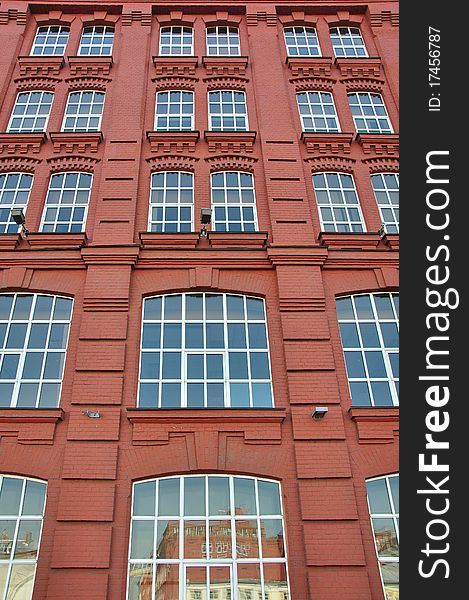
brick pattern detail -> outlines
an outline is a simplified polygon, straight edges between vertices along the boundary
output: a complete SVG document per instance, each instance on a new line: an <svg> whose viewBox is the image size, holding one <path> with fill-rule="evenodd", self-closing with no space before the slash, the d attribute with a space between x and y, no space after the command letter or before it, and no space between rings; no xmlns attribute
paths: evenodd
<svg viewBox="0 0 469 600"><path fill-rule="evenodd" d="M49 91L53 92L60 81L60 79L53 77L31 75L16 79L15 80L18 92L40 90L45 91Z"/></svg>
<svg viewBox="0 0 469 600"><path fill-rule="evenodd" d="M132 10L127 13L122 14L121 21L123 27L130 26L134 23L139 23L145 27L151 27L152 17L151 13L145 13L139 10Z"/></svg>
<svg viewBox="0 0 469 600"><path fill-rule="evenodd" d="M364 159L362 161L368 168L371 174L382 172L399 172L399 162L397 158L393 157L376 157Z"/></svg>
<svg viewBox="0 0 469 600"><path fill-rule="evenodd" d="M306 58L288 57L287 63L294 77L307 78L316 78L324 79L331 78L332 58L328 57L310 57Z"/></svg>
<svg viewBox="0 0 469 600"><path fill-rule="evenodd" d="M378 79L353 77L351 78L345 78L341 80L341 83L345 85L347 92L370 92L377 93L381 94L383 90L384 84L384 80Z"/></svg>
<svg viewBox="0 0 469 600"><path fill-rule="evenodd" d="M197 142L199 138L199 132L172 132L168 133L160 132L148 132L147 137L150 143L150 148L153 153L163 152L166 153L175 153L195 152Z"/></svg>
<svg viewBox="0 0 469 600"><path fill-rule="evenodd" d="M192 156L170 155L154 157L147 159L147 161L150 165L152 172L172 170L179 171L177 170L194 172L195 166L200 159Z"/></svg>
<svg viewBox="0 0 469 600"><path fill-rule="evenodd" d="M308 153L321 155L350 154L352 141L354 136L353 134L336 134L330 133L326 134L303 132L302 138Z"/></svg>
<svg viewBox="0 0 469 600"><path fill-rule="evenodd" d="M4 134L0 134L0 154L21 154L32 153L36 154L40 152L41 146L45 140L45 134L41 133L6 133Z"/></svg>
<svg viewBox="0 0 469 600"><path fill-rule="evenodd" d="M90 76L78 76L76 77L66 78L65 81L69 86L69 91L84 90L94 90L101 91L105 92L108 84L112 80L106 77Z"/></svg>
<svg viewBox="0 0 469 600"><path fill-rule="evenodd" d="M18 59L20 76L25 77L47 77L58 76L64 64L64 60L63 57L51 56L52 57L42 56L38 57L30 56L20 56Z"/></svg>
<svg viewBox="0 0 469 600"><path fill-rule="evenodd" d="M112 57L108 56L101 56L97 57L89 56L71 56L67 58L70 68L70 74L74 77L107 77L110 73L112 65Z"/></svg>
<svg viewBox="0 0 469 600"><path fill-rule="evenodd" d="M394 27L399 27L399 13L389 10L383 10L380 12L370 12L370 22L372 27L382 27L385 23L389 23Z"/></svg>
<svg viewBox="0 0 469 600"><path fill-rule="evenodd" d="M9 21L14 21L18 25L26 25L27 17L27 11L20 11L15 8L9 8L5 10L0 10L0 25L8 24Z"/></svg>
<svg viewBox="0 0 469 600"><path fill-rule="evenodd" d="M197 57L161 57L153 56L153 62L157 77L194 77L195 75L197 64Z"/></svg>
<svg viewBox="0 0 469 600"><path fill-rule="evenodd" d="M113 520L114 514L115 484L111 481L81 481L65 480L62 484L58 508L57 521L100 521L104 522Z"/></svg>
<svg viewBox="0 0 469 600"><path fill-rule="evenodd" d="M210 172L225 170L245 170L243 171L253 172L254 166L258 159L256 158L245 156L221 155L208 158L205 159L210 167Z"/></svg>
<svg viewBox="0 0 469 600"><path fill-rule="evenodd" d="M339 171L352 173L354 168L355 160L348 158L336 156L322 156L319 158L309 158L305 160L312 172L333 171Z"/></svg>
<svg viewBox="0 0 469 600"><path fill-rule="evenodd" d="M65 568L88 568L101 569L109 567L112 532L112 526L104 525L80 523L60 524L55 529L51 563L52 569Z"/></svg>
<svg viewBox="0 0 469 600"><path fill-rule="evenodd" d="M359 134L358 140L362 147L364 154L389 155L394 155L398 156L399 152L399 136L396 134Z"/></svg>
<svg viewBox="0 0 469 600"><path fill-rule="evenodd" d="M205 139L208 145L209 152L234 153L251 153L253 152L256 136L256 132L223 132L205 131Z"/></svg>
<svg viewBox="0 0 469 600"><path fill-rule="evenodd" d="M71 156L63 156L51 158L46 160L50 168L51 173L66 171L83 171L92 173L96 165L99 161L99 159L82 156L73 155Z"/></svg>
<svg viewBox="0 0 469 600"><path fill-rule="evenodd" d="M118 450L115 444L105 443L97 443L74 442L67 445L64 456L63 462L62 479L85 479L114 480L116 477L117 465L117 456Z"/></svg>
<svg viewBox="0 0 469 600"><path fill-rule="evenodd" d="M0 172L5 172L18 171L23 172L34 173L36 167L42 163L42 160L37 159L28 157L7 157L3 158L0 158Z"/></svg>
<svg viewBox="0 0 469 600"><path fill-rule="evenodd" d="M49 135L53 145L53 149L54 153L64 152L68 154L78 153L79 154L85 154L88 152L97 153L99 144L102 140L102 134L98 132L86 133L67 133L51 132Z"/></svg>

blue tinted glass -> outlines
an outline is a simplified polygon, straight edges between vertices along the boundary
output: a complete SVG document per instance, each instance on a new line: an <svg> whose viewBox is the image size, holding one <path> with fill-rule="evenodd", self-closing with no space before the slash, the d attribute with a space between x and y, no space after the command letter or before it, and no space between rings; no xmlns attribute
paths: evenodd
<svg viewBox="0 0 469 600"><path fill-rule="evenodd" d="M154 323L145 323L143 329L142 348L160 348L160 337L161 325Z"/></svg>
<svg viewBox="0 0 469 600"><path fill-rule="evenodd" d="M396 513L399 513L399 476L389 477L389 482L391 490L392 497Z"/></svg>
<svg viewBox="0 0 469 600"><path fill-rule="evenodd" d="M38 383L21 383L20 389L18 397L17 406L23 408L34 408L36 404L38 389Z"/></svg>
<svg viewBox="0 0 469 600"><path fill-rule="evenodd" d="M11 402L12 398L14 383L0 383L0 407L9 407Z"/></svg>
<svg viewBox="0 0 469 600"><path fill-rule="evenodd" d="M235 352L229 352L229 361L230 379L248 379L247 354L245 353Z"/></svg>
<svg viewBox="0 0 469 600"><path fill-rule="evenodd" d="M383 378L387 376L383 358L382 353L378 351L374 352L366 351L365 355L369 376L372 378Z"/></svg>
<svg viewBox="0 0 469 600"><path fill-rule="evenodd" d="M360 352L345 352L345 358L347 370L347 373L350 378L354 378L365 377L365 371L362 356Z"/></svg>
<svg viewBox="0 0 469 600"><path fill-rule="evenodd" d="M252 386L253 406L256 408L272 408L272 398L271 387L270 383L253 383Z"/></svg>
<svg viewBox="0 0 469 600"><path fill-rule="evenodd" d="M72 300L67 298L56 298L55 301L54 315L53 316L54 320L69 320L70 318L72 306Z"/></svg>
<svg viewBox="0 0 469 600"><path fill-rule="evenodd" d="M206 503L205 496L205 477L188 477L184 479L184 516L204 516Z"/></svg>
<svg viewBox="0 0 469 600"><path fill-rule="evenodd" d="M229 323L227 327L228 327L228 347L233 349L242 348L246 348L246 344L245 325L242 323Z"/></svg>
<svg viewBox="0 0 469 600"><path fill-rule="evenodd" d="M390 390L388 382L383 382L372 382L371 384L374 401L376 406L392 406L392 399Z"/></svg>
<svg viewBox="0 0 469 600"><path fill-rule="evenodd" d="M244 408L249 407L250 403L249 388L249 384L245 383L231 383L230 386L231 408Z"/></svg>
<svg viewBox="0 0 469 600"><path fill-rule="evenodd" d="M206 340L207 348L213 349L214 348L224 348L224 328L223 324L206 323Z"/></svg>
<svg viewBox="0 0 469 600"><path fill-rule="evenodd" d="M140 375L142 379L159 379L159 372L160 354L157 352L142 352L141 361L141 373Z"/></svg>
<svg viewBox="0 0 469 600"><path fill-rule="evenodd" d="M267 343L266 332L264 324L250 323L248 325L249 340L249 344L250 348L258 348L260 349L267 348Z"/></svg>
<svg viewBox="0 0 469 600"><path fill-rule="evenodd" d="M164 348L181 348L181 332L182 327L179 323L177 324L164 324L163 345Z"/></svg>
<svg viewBox="0 0 469 600"><path fill-rule="evenodd" d="M273 482L260 481L258 481L259 505L260 514L264 516L271 515L281 515L281 510L279 488L278 484Z"/></svg>
<svg viewBox="0 0 469 600"><path fill-rule="evenodd" d="M154 383L141 383L139 390L139 408L157 408L158 396L158 384Z"/></svg>
<svg viewBox="0 0 469 600"><path fill-rule="evenodd" d="M180 514L180 482L179 478L172 478L170 479L163 479L158 482L158 516L176 516Z"/></svg>
<svg viewBox="0 0 469 600"><path fill-rule="evenodd" d="M0 347L1 349L4 345L6 332L7 328L7 324L5 323L1 324L0 325Z"/></svg>
<svg viewBox="0 0 469 600"><path fill-rule="evenodd" d="M358 406L371 406L371 401L367 384L364 382L350 382L350 388L352 400L353 405Z"/></svg>
<svg viewBox="0 0 469 600"><path fill-rule="evenodd" d="M370 297L367 295L363 296L356 296L354 300L358 319L373 319L374 317L372 309Z"/></svg>
<svg viewBox="0 0 469 600"><path fill-rule="evenodd" d="M208 383L207 386L207 406L210 408L218 408L224 406L224 383Z"/></svg>
<svg viewBox="0 0 469 600"><path fill-rule="evenodd" d="M17 320L28 320L30 314L33 296L31 295L17 295L16 300L12 316L12 319Z"/></svg>
<svg viewBox="0 0 469 600"><path fill-rule="evenodd" d="M246 298L247 310L247 315L249 320L264 320L265 316L264 309L264 302L262 299L252 298Z"/></svg>
<svg viewBox="0 0 469 600"><path fill-rule="evenodd" d="M354 317L352 306L351 297L341 298L336 300L336 307L338 318L339 320L344 319L353 319Z"/></svg>
<svg viewBox="0 0 469 600"><path fill-rule="evenodd" d="M2 294L0 297L0 320L8 320L10 315L11 308L13 301L13 295L6 295Z"/></svg>
<svg viewBox="0 0 469 600"><path fill-rule="evenodd" d="M231 319L235 320L244 319L244 302L243 297L237 296L233 296L227 295L227 317L230 321Z"/></svg>
<svg viewBox="0 0 469 600"><path fill-rule="evenodd" d="M56 408L59 403L60 387L60 383L44 383L42 386L39 401L38 408Z"/></svg>
<svg viewBox="0 0 469 600"><path fill-rule="evenodd" d="M359 325L362 338L363 346L369 348L375 348L380 347L380 343L377 331L377 326L373 323L362 323Z"/></svg>
<svg viewBox="0 0 469 600"><path fill-rule="evenodd" d="M370 512L373 514L388 514L391 512L391 508L385 479L378 479L380 480L369 481L366 483L368 499L370 507Z"/></svg>
<svg viewBox="0 0 469 600"><path fill-rule="evenodd" d="M203 318L203 297L200 293L196 295L192 294L186 296L186 319L190 319L192 320L196 319L198 320Z"/></svg>
<svg viewBox="0 0 469 600"><path fill-rule="evenodd" d="M48 347L52 349L65 349L67 340L68 330L68 324L63 323L53 323L51 326Z"/></svg>
<svg viewBox="0 0 469 600"><path fill-rule="evenodd" d="M65 356L64 353L47 353L44 372L44 379L60 379L62 376L64 360Z"/></svg>
<svg viewBox="0 0 469 600"><path fill-rule="evenodd" d="M168 319L175 320L182 320L182 295L176 295L174 296L169 296L165 297L165 302L164 317L167 321Z"/></svg>
<svg viewBox="0 0 469 600"><path fill-rule="evenodd" d="M161 408L180 408L181 400L180 383L163 383L162 387Z"/></svg>
<svg viewBox="0 0 469 600"><path fill-rule="evenodd" d="M256 379L270 379L270 373L268 357L268 353L250 353L251 378Z"/></svg>
<svg viewBox="0 0 469 600"><path fill-rule="evenodd" d="M50 319L51 313L52 308L53 298L49 296L38 296L37 298L33 315L33 319L38 320L46 320Z"/></svg>
<svg viewBox="0 0 469 600"><path fill-rule="evenodd" d="M7 340L6 347L10 349L12 348L17 349L23 349L25 340L27 325L20 323L11 325Z"/></svg>
<svg viewBox="0 0 469 600"><path fill-rule="evenodd" d="M390 352L389 357L391 364L392 372L394 377L399 377L399 354L397 353L391 353Z"/></svg>
<svg viewBox="0 0 469 600"><path fill-rule="evenodd" d="M215 355L209 354L206 356L207 366L207 379L223 379L223 356L217 354Z"/></svg>
<svg viewBox="0 0 469 600"><path fill-rule="evenodd" d="M177 352L163 352L163 360L162 377L165 379L181 379L181 353Z"/></svg>
<svg viewBox="0 0 469 600"><path fill-rule="evenodd" d="M382 334L385 347L390 348L397 348L399 345L399 335L396 323L381 323L380 325Z"/></svg>
<svg viewBox="0 0 469 600"><path fill-rule="evenodd" d="M185 337L186 335L185 344L186 348L204 348L203 337L203 323L187 323L185 326Z"/></svg>
<svg viewBox="0 0 469 600"><path fill-rule="evenodd" d="M204 354L191 354L187 356L187 375L188 379L204 379Z"/></svg>
<svg viewBox="0 0 469 600"><path fill-rule="evenodd" d="M340 323L340 330L342 342L344 348L356 348L360 347L357 329L355 323Z"/></svg>
<svg viewBox="0 0 469 600"><path fill-rule="evenodd" d="M223 319L223 297L220 295L210 295L205 296L206 308L206 319L210 320L214 319L219 320Z"/></svg>
<svg viewBox="0 0 469 600"><path fill-rule="evenodd" d="M187 408L204 408L204 383L187 383Z"/></svg>
<svg viewBox="0 0 469 600"><path fill-rule="evenodd" d="M374 296L377 313L379 319L393 319L395 318L393 313L390 296L388 295L380 295L378 294Z"/></svg>
<svg viewBox="0 0 469 600"><path fill-rule="evenodd" d="M162 300L160 296L156 298L149 298L145 300L144 305L144 319L149 320L161 320L161 310Z"/></svg>
<svg viewBox="0 0 469 600"><path fill-rule="evenodd" d="M18 367L19 360L20 356L19 354L12 355L4 355L0 372L0 379L15 379Z"/></svg>

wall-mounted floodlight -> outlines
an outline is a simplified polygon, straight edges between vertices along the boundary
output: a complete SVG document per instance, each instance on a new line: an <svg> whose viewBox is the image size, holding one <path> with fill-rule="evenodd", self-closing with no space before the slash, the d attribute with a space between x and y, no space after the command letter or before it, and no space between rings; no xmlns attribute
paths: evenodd
<svg viewBox="0 0 469 600"><path fill-rule="evenodd" d="M212 209L210 208L202 208L201 211L200 215L200 219L201 223L203 226L200 232L200 236L203 237L207 237L207 232L206 225L211 223Z"/></svg>
<svg viewBox="0 0 469 600"><path fill-rule="evenodd" d="M312 416L315 419L320 419L324 417L327 413L328 411L328 407L324 407L316 406L313 411Z"/></svg>
<svg viewBox="0 0 469 600"><path fill-rule="evenodd" d="M101 418L102 414L98 411L86 410L87 411L82 411L84 415L88 417L89 418L98 419L96 418Z"/></svg>
<svg viewBox="0 0 469 600"><path fill-rule="evenodd" d="M15 223L20 226L20 233L23 238L26 238L29 232L26 228L25 224L26 222L24 213L22 209L12 209L11 212L11 216Z"/></svg>

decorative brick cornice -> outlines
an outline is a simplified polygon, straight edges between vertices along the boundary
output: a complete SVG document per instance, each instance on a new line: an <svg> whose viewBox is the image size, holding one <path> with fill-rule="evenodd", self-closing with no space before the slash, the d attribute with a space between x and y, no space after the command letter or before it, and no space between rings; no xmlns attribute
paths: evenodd
<svg viewBox="0 0 469 600"><path fill-rule="evenodd" d="M388 155L397 156L399 155L399 134L357 134L357 141L362 147L364 154Z"/></svg>
<svg viewBox="0 0 469 600"><path fill-rule="evenodd" d="M34 173L35 169L42 161L38 159L27 157L7 157L3 158L0 158L0 173L11 172L21 172Z"/></svg>
<svg viewBox="0 0 469 600"><path fill-rule="evenodd" d="M195 84L199 79L195 77L191 77L173 76L175 77L152 78L152 82L154 82L156 91L176 90L191 91L195 91Z"/></svg>
<svg viewBox="0 0 469 600"><path fill-rule="evenodd" d="M206 158L205 160L209 165L211 173L219 171L227 171L229 170L253 172L257 159L246 156L223 155L221 156L217 156Z"/></svg>
<svg viewBox="0 0 469 600"><path fill-rule="evenodd" d="M395 173L399 173L399 161L397 157L379 156L381 157L374 157L361 160L369 169L370 174L379 173L388 173L390 172Z"/></svg>
<svg viewBox="0 0 469 600"><path fill-rule="evenodd" d="M50 158L46 160L50 168L50 172L53 173L69 171L83 171L92 173L99 160L95 158L82 156L73 155L71 156L63 156Z"/></svg>
<svg viewBox="0 0 469 600"><path fill-rule="evenodd" d="M18 59L20 75L26 77L32 77L36 76L43 77L59 76L60 71L64 64L64 58L61 56L19 56Z"/></svg>
<svg viewBox="0 0 469 600"><path fill-rule="evenodd" d="M399 27L399 13L388 10L374 13L370 13L370 23L372 27L380 27L387 23L395 27Z"/></svg>
<svg viewBox="0 0 469 600"><path fill-rule="evenodd" d="M19 244L22 237L18 234L0 234L0 250L14 250Z"/></svg>
<svg viewBox="0 0 469 600"><path fill-rule="evenodd" d="M350 154L351 148L351 144L354 138L354 133L323 133L303 132L301 138L306 147L308 153L321 155Z"/></svg>
<svg viewBox="0 0 469 600"><path fill-rule="evenodd" d="M236 153L249 153L253 152L254 144L256 137L256 132L252 131L240 132L231 132L205 131L204 136L206 142L207 142L209 152Z"/></svg>
<svg viewBox="0 0 469 600"><path fill-rule="evenodd" d="M154 248L177 249L180 248L195 248L199 240L199 232L173 233L140 232L139 236L143 249Z"/></svg>
<svg viewBox="0 0 469 600"><path fill-rule="evenodd" d="M237 15L232 15L227 11L216 11L215 17L211 16L206 17L202 17L206 27L217 26L217 25L222 26L224 25L229 26L233 26L237 27L242 20L242 17Z"/></svg>
<svg viewBox="0 0 469 600"><path fill-rule="evenodd" d="M261 23L266 23L267 26L277 26L277 15L274 13L268 13L264 11L259 11L257 12L247 13L246 16L247 26L257 26Z"/></svg>
<svg viewBox="0 0 469 600"><path fill-rule="evenodd" d="M382 63L380 57L371 57L367 58L336 58L335 63L343 77L356 78L372 78L376 79L380 77Z"/></svg>
<svg viewBox="0 0 469 600"><path fill-rule="evenodd" d="M291 71L293 76L302 78L311 77L327 78L331 76L332 63L333 59L330 57L288 57L286 62Z"/></svg>
<svg viewBox="0 0 469 600"><path fill-rule="evenodd" d="M41 145L45 142L46 138L45 133L0 133L0 154L25 154L29 152L36 153L40 152Z"/></svg>
<svg viewBox="0 0 469 600"><path fill-rule="evenodd" d="M363 14L351 14L349 11L344 10L338 11L335 15L325 16L324 18L329 25L330 26L346 25L359 26L363 20L364 16Z"/></svg>
<svg viewBox="0 0 469 600"><path fill-rule="evenodd" d="M378 249L386 251L390 249L383 243L379 234L371 232L356 232L352 233L348 232L321 232L318 239L319 239L321 245L327 248L350 249Z"/></svg>
<svg viewBox="0 0 469 600"><path fill-rule="evenodd" d="M356 423L358 436L359 444L375 444L392 443L398 440L399 434L399 407L378 407L351 407L348 412L351 419Z"/></svg>
<svg viewBox="0 0 469 600"><path fill-rule="evenodd" d="M18 25L26 25L27 19L27 11L20 11L14 8L9 8L5 10L0 10L0 25L6 24L10 21L14 21Z"/></svg>
<svg viewBox="0 0 469 600"><path fill-rule="evenodd" d="M121 20L122 26L131 26L134 22L139 23L143 26L150 27L152 22L152 16L151 12L145 13L140 10L132 10L122 15Z"/></svg>
<svg viewBox="0 0 469 600"><path fill-rule="evenodd" d="M84 77L76 77L66 78L65 81L69 86L69 91L86 90L94 90L106 92L107 84L112 81L110 78L100 77Z"/></svg>
<svg viewBox="0 0 469 600"><path fill-rule="evenodd" d="M52 77L38 76L29 76L15 79L14 81L17 87L17 92L30 91L35 91L37 90L54 92L57 84L61 81L59 78Z"/></svg>
<svg viewBox="0 0 469 600"><path fill-rule="evenodd" d="M169 153L174 152L178 153L191 152L195 152L196 143L199 139L200 135L198 131L185 131L163 132L147 131L147 138L150 143L151 152L155 153L160 152Z"/></svg>
<svg viewBox="0 0 469 600"><path fill-rule="evenodd" d="M37 15L32 15L38 26L53 25L61 25L70 26L75 19L76 18L74 14L67 14L60 10L54 9L45 14Z"/></svg>
<svg viewBox="0 0 469 600"><path fill-rule="evenodd" d="M173 170L180 171L187 171L194 172L196 164L200 159L192 156L170 155L165 155L163 156L159 156L146 159L150 166L152 172L163 171L169 171Z"/></svg>
<svg viewBox="0 0 469 600"><path fill-rule="evenodd" d="M354 159L336 156L323 156L319 157L313 157L305 159L305 161L309 166L312 172L323 172L327 171L352 173L356 162Z"/></svg>
<svg viewBox="0 0 469 600"><path fill-rule="evenodd" d="M29 232L27 240L32 248L68 249L79 249L86 245L87 241L87 237L85 232L76 233L44 232Z"/></svg>
<svg viewBox="0 0 469 600"><path fill-rule="evenodd" d="M269 260L273 266L323 266L328 256L327 249L318 245L314 245L301 247L277 245L272 245L267 250ZM311 306L325 306L325 299L323 295L313 296L315 297L299 298L298 296L288 297L280 297L280 303ZM313 307L304 310L315 310Z"/></svg>
<svg viewBox="0 0 469 600"><path fill-rule="evenodd" d="M111 56L70 56L67 58L70 69L71 76L86 77L107 77L110 73L113 63Z"/></svg>
<svg viewBox="0 0 469 600"><path fill-rule="evenodd" d="M198 62L198 57L171 56L165 57L153 56L152 59L157 77L188 77L195 76L196 69Z"/></svg>
<svg viewBox="0 0 469 600"><path fill-rule="evenodd" d="M248 63L248 56L202 56L202 63L206 70L207 76L244 76L246 72L246 68Z"/></svg>
<svg viewBox="0 0 469 600"><path fill-rule="evenodd" d="M102 141L103 137L101 132L50 132L49 135L53 145L54 154L63 151L69 154L76 153L83 154L87 152L96 153L100 142Z"/></svg>
<svg viewBox="0 0 469 600"><path fill-rule="evenodd" d="M342 84L344 84L348 93L351 92L372 92L381 94L383 89L384 84L384 80L379 79L367 78L360 78L348 78L340 80Z"/></svg>
<svg viewBox="0 0 469 600"><path fill-rule="evenodd" d="M86 265L120 265L133 266L137 263L139 254L139 244L129 244L131 245L117 247L97 246L83 248L81 252L82 259ZM114 303L122 303L123 300L111 297L105 298L88 298L86 299L88 303L93 302L96 304L113 302ZM124 301L128 304L128 298Z"/></svg>
<svg viewBox="0 0 469 600"><path fill-rule="evenodd" d="M0 409L0 438L5 435L9 437L14 436L19 444L46 445L52 445L54 441L55 428L58 423L63 420L64 413L62 409L46 409L35 408L31 409Z"/></svg>
<svg viewBox="0 0 469 600"><path fill-rule="evenodd" d="M119 20L120 16L108 13L106 10L99 10L101 11L96 11L90 16L86 16L82 18L82 22L84 26L92 26L94 25L99 26L114 26L117 21Z"/></svg>
<svg viewBox="0 0 469 600"><path fill-rule="evenodd" d="M203 80L207 85L207 91L228 90L226 89L232 90L245 91L246 87L246 83L250 80L246 79L248 78L231 76L227 77L221 77L217 76L212 78L204 78Z"/></svg>
<svg viewBox="0 0 469 600"><path fill-rule="evenodd" d="M157 15L156 18L160 26L177 25L184 25L192 27L196 19L196 15L188 13L184 14L182 10L173 10L166 14Z"/></svg>
<svg viewBox="0 0 469 600"><path fill-rule="evenodd" d="M287 26L316 26L318 19L316 16L307 14L303 11L297 10L292 10L291 14L279 15L278 18L284 27ZM283 10L289 10L288 8L282 7Z"/></svg>
<svg viewBox="0 0 469 600"><path fill-rule="evenodd" d="M267 246L268 236L268 232L224 232L208 231L208 241L211 247L216 248L253 248L262 249Z"/></svg>

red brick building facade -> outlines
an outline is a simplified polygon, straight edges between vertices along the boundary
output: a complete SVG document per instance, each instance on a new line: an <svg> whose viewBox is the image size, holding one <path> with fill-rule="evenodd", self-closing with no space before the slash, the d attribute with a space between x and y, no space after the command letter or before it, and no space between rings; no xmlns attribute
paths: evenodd
<svg viewBox="0 0 469 600"><path fill-rule="evenodd" d="M384 594L367 497L367 480L398 474L398 416L392 336L396 313L380 314L397 309L398 243L394 181L398 170L398 3L393 1L343 2L135 2L1 1L0 8L0 207L0 319L5 336L0 354L0 465L0 598L39 599L226 600L383 600ZM392 510L373 510L381 563L391 556L391 575L383 568L388 598L396 600L394 536L388 522L397 515L394 498ZM11 209L22 209L28 234L10 220ZM201 234L200 209L212 207L211 222ZM365 328L380 332L376 344L365 342ZM317 406L329 409L323 418L312 418ZM394 479L379 479L392 496ZM352 349L346 369L343 352ZM44 514L39 553L40 518ZM190 375L200 365L202 375Z"/></svg>

